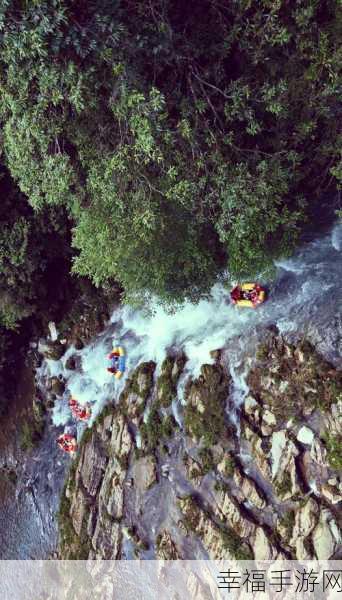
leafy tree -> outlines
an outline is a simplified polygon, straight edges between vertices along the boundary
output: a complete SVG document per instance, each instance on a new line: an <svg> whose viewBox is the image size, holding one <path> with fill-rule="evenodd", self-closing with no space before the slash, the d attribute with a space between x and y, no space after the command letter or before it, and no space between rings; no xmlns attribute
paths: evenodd
<svg viewBox="0 0 342 600"><path fill-rule="evenodd" d="M265 266L274 256L290 252L312 207L325 189L334 189L340 176L339 92L340 28L337 0L300 0L296 3L268 0L221 3L216 0L151 0L148 4L132 0L101 1L41 0L26 3L2 0L0 10L0 93L4 151L9 170L36 212L48 207L64 207L73 222L73 247L77 249L73 268L76 273L89 276L97 285L119 279L130 300L156 294L166 302L196 299L207 290L227 266L233 276L242 277ZM23 222L16 233L24 245L26 232Z"/></svg>

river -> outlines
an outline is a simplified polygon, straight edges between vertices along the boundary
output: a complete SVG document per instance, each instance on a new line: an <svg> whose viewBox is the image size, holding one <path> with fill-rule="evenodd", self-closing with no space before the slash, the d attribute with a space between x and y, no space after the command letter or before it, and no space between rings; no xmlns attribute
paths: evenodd
<svg viewBox="0 0 342 600"><path fill-rule="evenodd" d="M115 310L106 329L81 351L69 348L61 361L45 361L37 374L41 386L52 375L63 375L67 383L65 396L56 402L53 414L53 422L48 427L42 442L24 461L17 484L6 483L0 484L0 558L45 558L56 548L57 531L55 515L69 459L58 451L55 442L56 435L66 427L75 428L70 413L67 400L70 393L82 403L91 403L94 419L106 403L115 401L124 385L124 380L117 382L106 372L106 356L111 348L113 340L124 346L127 353L127 373L143 360L155 360L159 365L170 349L184 350L188 358L186 371L179 384L179 405L173 405L176 418L180 420L183 385L188 374L197 375L202 363L211 362L210 350L226 347L234 382L232 393L237 406L248 391L244 379L246 354L252 353L264 328L275 324L285 336L306 336L334 364L341 365L342 345L342 224L339 223L319 237L306 241L291 259L276 261L276 277L268 289L269 300L256 310L242 310L229 304L229 293L223 284L214 285L210 298L193 305L187 304L172 315L155 303L148 314L125 306ZM65 370L65 362L72 353L80 355L81 367L77 372ZM78 425L77 436L81 435L84 425Z"/></svg>

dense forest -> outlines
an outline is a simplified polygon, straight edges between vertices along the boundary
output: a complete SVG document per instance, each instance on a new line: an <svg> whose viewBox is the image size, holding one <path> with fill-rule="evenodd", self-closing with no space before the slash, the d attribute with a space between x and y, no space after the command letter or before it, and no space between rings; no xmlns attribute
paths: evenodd
<svg viewBox="0 0 342 600"><path fill-rule="evenodd" d="M144 302L153 294L169 306L187 299L196 302L224 272L238 278L266 269L277 255L289 254L323 194L337 190L342 177L339 132L341 82L339 78L341 23L338 0L243 0L227 2L220 0L150 0L146 2L127 0L0 0L0 125L1 129L0 338L2 377L1 398L9 392L8 378L19 337L39 327L44 315L57 316L67 298L72 300L86 277L98 288L120 285L128 302Z"/></svg>

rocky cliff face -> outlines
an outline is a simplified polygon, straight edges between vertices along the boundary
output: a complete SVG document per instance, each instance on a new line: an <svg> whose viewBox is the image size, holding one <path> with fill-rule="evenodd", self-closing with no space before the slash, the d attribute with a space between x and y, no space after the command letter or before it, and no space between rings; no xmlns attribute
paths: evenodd
<svg viewBox="0 0 342 600"><path fill-rule="evenodd" d="M254 357L247 379L250 392L239 409L234 408L230 398L231 378L224 352L216 352L214 365L203 365L198 379L188 380L185 386L182 427L174 419L172 404L186 360L185 356L168 356L156 378L154 362L141 364L130 377L116 407L109 405L91 428L84 435L64 489L59 513L60 535L59 555L63 558L202 558L271 559L275 558L326 559L339 556L341 539L338 508L342 499L341 456L342 377L340 372L318 355L313 347L303 342L295 346L287 343L278 335L270 333Z"/></svg>

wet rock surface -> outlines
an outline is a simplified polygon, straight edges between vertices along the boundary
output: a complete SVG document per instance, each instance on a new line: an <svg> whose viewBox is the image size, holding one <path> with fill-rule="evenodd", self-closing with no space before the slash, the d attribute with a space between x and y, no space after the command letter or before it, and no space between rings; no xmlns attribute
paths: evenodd
<svg viewBox="0 0 342 600"><path fill-rule="evenodd" d="M248 375L249 387L240 415L241 433L227 411L230 401L230 383L229 366L223 353L215 353L215 364L202 366L200 376L185 385L184 434L169 413L177 391L177 382L184 368L184 361L170 355L155 378L155 363L142 363L131 375L116 406L109 407L85 435L65 489L60 516L60 556L64 558L201 558L224 559L327 558L339 556L341 537L337 515L341 496L340 472L336 467L336 449L331 440L339 435L338 412L341 376L339 371L320 357L312 347L302 343L291 345L273 331L258 352ZM294 403L293 392L295 385L298 389L298 402ZM283 408L289 393L289 410Z"/></svg>

